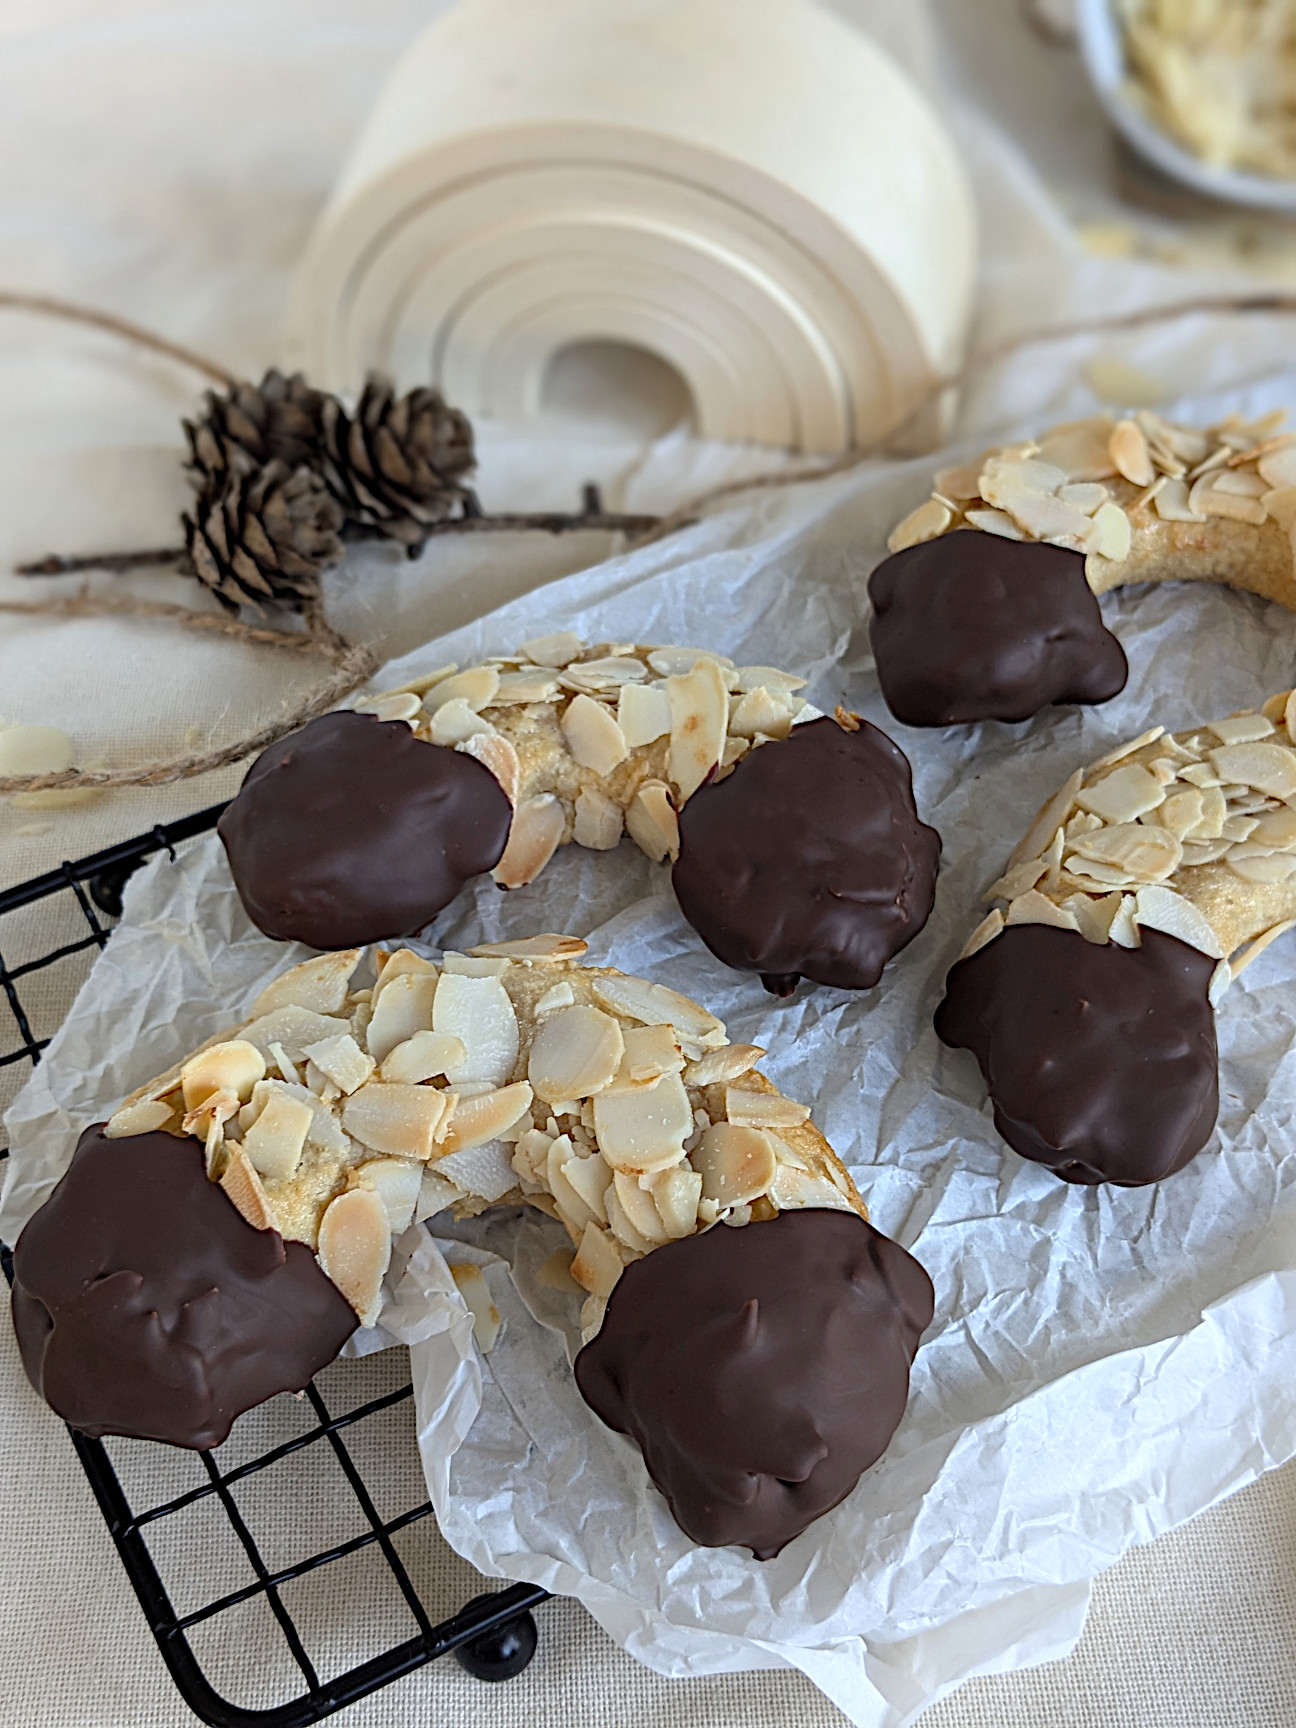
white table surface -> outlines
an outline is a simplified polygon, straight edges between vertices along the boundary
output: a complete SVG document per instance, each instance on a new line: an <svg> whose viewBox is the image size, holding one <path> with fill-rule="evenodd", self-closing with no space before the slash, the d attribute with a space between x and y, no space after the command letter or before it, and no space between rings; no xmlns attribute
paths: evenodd
<svg viewBox="0 0 1296 1728"><path fill-rule="evenodd" d="M0 281L111 306L253 374L276 358L289 272L344 153L393 57L444 0L218 0L0 0ZM1108 143L1073 56L1045 46L1022 25L1016 0L933 0L933 51L916 0L838 0L949 90L984 202L987 248L983 327L990 331L1094 301L1177 297L1199 279L1147 260L1183 256L1236 274L1244 224L1169 219L1123 208L1110 191ZM924 1728L1280 1728L1296 1723L1296 1465L1127 1559L1099 1582L1087 1634L1067 1662L969 1684L923 1717ZM100 1728L189 1723L134 1602L66 1437L26 1385L8 1326L0 1323L0 1723L5 1728ZM47 551L166 542L185 494L177 466L177 417L195 404L193 377L93 333L0 314L0 566ZM0 618L0 719L56 722L74 735L81 759L126 763L237 735L297 687L279 657L183 638L161 625L20 623ZM843 1719L805 1680L785 1674L664 1682L623 1655L572 1604L541 1609L541 1653L523 1678L485 1693L450 1661L425 1669L350 1710L346 1723L475 1722L581 1728L630 1722L811 1728ZM612 504L663 508L694 487L769 462L762 453L702 448L668 431L678 405L668 381L634 358L589 355L566 368L541 427L481 429L487 506L570 505L579 479L599 476ZM366 552L328 585L338 626L392 654L602 553L588 539L441 544L416 566ZM197 782L56 811L0 809L0 882L8 883L229 795L240 776L234 769ZM1166 336L1117 354L1219 386L1274 359L1261 337L1217 361L1203 344ZM410 1560L431 1608L450 1611L480 1585L424 1521ZM383 1617L344 1599L316 1630L336 1667L370 1654ZM1031 367L972 395L968 417L1026 416L1058 383ZM80 975L73 962L31 987L40 1034L53 1029ZM38 913L7 919L0 943L11 966L50 932ZM215 1563L198 1523L165 1551L177 1575ZM122 1464L140 1495L164 1490L179 1465L134 1456ZM1291 269L1290 235L1251 231L1250 253L1274 271ZM422 1497L408 1447L386 1453L392 1493ZM294 1501L304 1541L327 1509L308 1488ZM160 576L132 579L137 592L189 599L186 585ZM1087 259L1073 239L1072 218L1110 261ZM246 1672L250 1656L237 1642L211 1657ZM32 591L0 575L0 598Z"/></svg>

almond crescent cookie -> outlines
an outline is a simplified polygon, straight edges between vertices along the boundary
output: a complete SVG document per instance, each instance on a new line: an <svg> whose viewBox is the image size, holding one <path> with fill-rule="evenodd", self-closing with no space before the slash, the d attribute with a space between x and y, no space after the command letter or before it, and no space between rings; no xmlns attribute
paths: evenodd
<svg viewBox="0 0 1296 1728"><path fill-rule="evenodd" d="M462 670L454 666L315 721L262 754L218 825L246 911L266 934L327 950L410 934L426 926L470 878L489 870L503 889L529 885L566 842L608 852L627 834L655 861L671 860L684 913L725 963L760 972L772 990L787 995L802 977L854 989L874 986L885 963L924 925L932 904L939 839L917 819L907 759L883 733L853 718L825 719L798 694L806 680L767 666L742 666L698 649L608 644L591 647L562 634L526 643L518 653Z"/></svg>
<svg viewBox="0 0 1296 1728"><path fill-rule="evenodd" d="M253 1004L250 1017L129 1097L108 1123L84 1136L68 1177L24 1232L15 1255L15 1312L29 1376L64 1417L88 1428L204 1446L250 1404L309 1377L356 1325L378 1321L393 1238L447 1207L463 1218L497 1204L532 1204L563 1224L571 1242L570 1277L586 1292L577 1375L583 1394L604 1419L634 1436L684 1528L698 1540L772 1553L843 1496L885 1448L905 1406L910 1362L932 1310L930 1282L915 1261L870 1226L858 1190L803 1105L783 1096L756 1068L762 1049L730 1043L721 1021L680 993L611 969L582 967L583 941L546 935L427 960L406 949L376 952L370 984L356 985L361 950L324 954L275 979ZM115 1229L117 1214L139 1215L130 1174L152 1184L161 1160L167 1196L203 1222L182 1238L202 1288L191 1291L171 1252L165 1209L147 1201L148 1231ZM128 1285L138 1313L168 1314L207 1301L199 1324L156 1337L98 1296L105 1279ZM251 1298L219 1265L235 1252L291 1268L308 1301L283 1277ZM500 1324L479 1277L461 1285L486 1349ZM687 1368L692 1391L684 1401L665 1392ZM90 1183L98 1196L89 1213L76 1199ZM250 1381L235 1370L251 1359L262 1367ZM733 1495L715 1493L718 1476L732 1477Z"/></svg>
<svg viewBox="0 0 1296 1728"><path fill-rule="evenodd" d="M1101 416L1057 426L1037 440L990 450L977 462L937 473L932 497L893 530L889 557L870 579L871 637L882 691L893 714L908 724L934 726L988 719L1023 720L1050 703L1106 701L1124 686L1127 669L1120 645L1104 626L1094 597L1120 586L1162 580L1206 580L1249 591L1296 611L1292 532L1296 521L1296 434L1282 431L1282 412L1248 425L1235 416L1206 429L1176 424L1143 409L1128 419Z"/></svg>
<svg viewBox="0 0 1296 1728"><path fill-rule="evenodd" d="M975 932L949 976L935 1025L945 1043L974 1051L987 1081L999 1130L1014 1148L1073 1181L1147 1183L1183 1167L1210 1137L1218 1104L1213 1005L1252 959L1296 922L1296 694L1284 691L1262 707L1177 734L1155 727L1072 777L1041 810L986 898L998 903Z"/></svg>

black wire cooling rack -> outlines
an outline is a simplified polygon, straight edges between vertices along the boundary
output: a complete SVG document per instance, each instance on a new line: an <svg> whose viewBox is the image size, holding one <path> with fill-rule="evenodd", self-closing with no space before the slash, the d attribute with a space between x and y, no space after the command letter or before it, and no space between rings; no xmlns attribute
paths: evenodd
<svg viewBox="0 0 1296 1728"><path fill-rule="evenodd" d="M168 1670L191 1710L213 1728L303 1728L449 1652L479 1680L504 1680L522 1672L535 1652L537 1632L530 1610L548 1597L540 1587L521 1585L475 1597L451 1617L434 1623L397 1545L400 1534L433 1513L427 1498L389 1517L377 1509L381 1493L365 1475L363 1436L380 1434L383 1420L413 1397L406 1383L337 1412L360 1364L344 1363L331 1373L330 1404L314 1382L292 1415L294 1432L270 1447L197 1454L196 1483L169 1498L135 1507L106 1443L67 1430ZM214 806L0 892L0 981L19 1039L0 1055L0 1071L37 1063L50 1040L22 1000L23 981L49 967L88 963L109 942L126 881L148 858L213 829L223 806ZM355 1532L287 1564L266 1557L245 1513L246 1495L287 1459L301 1457L345 1480ZM321 1621L318 1601L311 1613L301 1591L359 1555L378 1557L398 1612L382 1617L415 1635L384 1643L379 1653L332 1677L322 1677L310 1652L312 1637L303 1620ZM272 1614L290 1679L287 1698L268 1709L229 1702L208 1674L203 1655L223 1642L237 1649L245 1631L238 1615L258 1601ZM189 1518L198 1510L216 1519L220 1538L242 1558L243 1585L207 1596L203 1578L183 1577L184 1606L177 1605L155 1560L169 1521ZM55 938L49 948L7 965L14 927L8 915L40 905L39 934ZM277 1485L268 1496L280 1514L291 1514ZM0 1244L5 1276L11 1276L10 1252ZM251 1415L236 1425L232 1442L245 1432ZM214 1554L215 1533L203 1545ZM371 1571L363 1589L375 1590Z"/></svg>

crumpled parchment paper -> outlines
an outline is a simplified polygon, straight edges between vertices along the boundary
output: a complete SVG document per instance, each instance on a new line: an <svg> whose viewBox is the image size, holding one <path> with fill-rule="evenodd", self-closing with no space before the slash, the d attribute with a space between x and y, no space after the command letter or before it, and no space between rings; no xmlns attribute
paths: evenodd
<svg viewBox="0 0 1296 1728"><path fill-rule="evenodd" d="M854 1174L877 1225L915 1253L935 1279L938 1311L916 1359L909 1410L888 1452L844 1504L763 1565L738 1549L693 1549L672 1521L632 1445L602 1427L578 1396L569 1371L578 1301L536 1275L564 1233L540 1215L500 1212L458 1227L444 1217L402 1239L383 1327L355 1345L410 1344L426 1473L445 1537L483 1572L578 1596L618 1643L661 1672L683 1675L789 1664L804 1671L859 1725L900 1728L962 1678L1063 1656L1081 1633L1092 1578L1122 1555L1296 1454L1296 990L1296 939L1275 943L1231 989L1218 1011L1222 1084L1220 1127L1201 1156L1163 1186L1133 1191L1070 1188L999 1142L973 1059L939 1047L930 1024L945 972L982 913L979 900L1039 804L1077 766L1155 721L1182 728L1251 705L1291 683L1296 619L1251 598L1201 586L1141 589L1103 601L1132 661L1127 692L1098 710L1052 709L1029 723L918 733L892 723L880 702L866 639L864 585L892 521L924 495L930 464L864 470L830 485L782 495L543 589L387 668L378 686L564 627L596 640L680 642L805 672L821 709L843 699L889 731L912 757L919 810L945 840L935 915L874 991L857 995L807 986L784 1004L710 958L678 914L665 873L627 842L613 855L565 849L531 888L504 896L485 878L465 891L429 935L434 946L458 946L550 929L586 936L592 959L665 982L719 1012L733 1037L767 1046L766 1072L806 1103ZM256 934L238 906L215 839L147 867L128 888L124 920L9 1119L13 1151L0 1210L0 1235L10 1242L65 1166L80 1128L239 1013L267 979L301 956ZM505 1324L491 1355L478 1356L445 1257L482 1265Z"/></svg>

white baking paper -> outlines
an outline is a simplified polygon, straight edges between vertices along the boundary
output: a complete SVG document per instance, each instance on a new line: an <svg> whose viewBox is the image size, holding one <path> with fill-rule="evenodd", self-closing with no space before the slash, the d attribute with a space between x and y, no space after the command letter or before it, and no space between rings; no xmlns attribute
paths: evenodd
<svg viewBox="0 0 1296 1728"><path fill-rule="evenodd" d="M559 626L599 639L691 642L807 672L820 708L843 699L888 728L913 758L919 809L944 835L944 859L933 920L870 993L805 988L784 1004L710 958L676 912L667 877L626 842L614 855L565 850L532 888L504 896L486 879L462 895L432 934L452 946L549 929L587 936L592 957L671 984L719 1011L734 1037L768 1046L767 1072L791 1095L808 1101L867 1198L875 1222L916 1254L935 1279L938 1311L916 1360L909 1411L888 1452L844 1504L763 1565L740 1550L695 1550L674 1525L631 1444L603 1428L578 1398L568 1368L577 1302L535 1277L562 1234L539 1215L502 1212L460 1227L436 1220L444 1251L482 1264L505 1323L493 1353L481 1359L438 1246L416 1230L404 1239L388 1330L410 1342L426 1471L444 1535L483 1572L578 1596L619 1643L657 1670L680 1675L789 1664L804 1671L859 1725L900 1728L962 1678L1064 1655L1081 1632L1092 1578L1120 1556L1296 1454L1296 1056L1296 940L1276 943L1231 990L1219 1011L1223 1105L1217 1135L1188 1169L1157 1188L1075 1189L1018 1158L997 1139L972 1057L939 1048L930 1023L945 972L981 913L978 900L1039 803L1075 767L1152 722L1195 725L1290 685L1296 620L1257 600L1199 586L1151 588L1103 601L1133 663L1128 691L1100 710L1051 710L1029 723L923 734L894 725L882 710L866 644L864 586L891 520L922 497L927 466L911 464L776 497L535 593L390 668L390 682L453 658L462 662ZM296 957L250 930L212 839L145 869L129 888L124 920L9 1119L13 1147L0 1224L10 1242L64 1165L79 1129L242 1010L266 979Z"/></svg>

